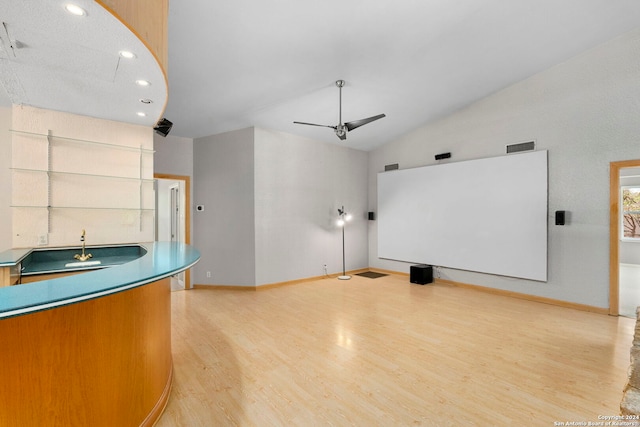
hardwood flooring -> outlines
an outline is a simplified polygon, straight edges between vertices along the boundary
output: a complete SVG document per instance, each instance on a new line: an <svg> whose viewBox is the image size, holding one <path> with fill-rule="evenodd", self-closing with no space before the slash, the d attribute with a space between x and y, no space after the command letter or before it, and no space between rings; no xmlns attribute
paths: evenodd
<svg viewBox="0 0 640 427"><path fill-rule="evenodd" d="M374 280L355 276L347 282L331 278L261 291L215 290L197 289L172 293L174 384L167 408L156 426L424 426L553 426L555 422L597 422L599 416L617 415L626 379L635 320L590 313L440 284L412 285L406 276L392 275Z"/></svg>

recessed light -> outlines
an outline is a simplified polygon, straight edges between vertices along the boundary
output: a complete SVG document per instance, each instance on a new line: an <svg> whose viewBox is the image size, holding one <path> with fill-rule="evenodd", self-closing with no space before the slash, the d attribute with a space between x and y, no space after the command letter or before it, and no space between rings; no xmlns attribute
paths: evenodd
<svg viewBox="0 0 640 427"><path fill-rule="evenodd" d="M132 59L136 57L136 55L132 52L124 50L123 50L119 52L119 54L120 56L127 59Z"/></svg>
<svg viewBox="0 0 640 427"><path fill-rule="evenodd" d="M140 99L140 102L144 104L150 104L154 102L150 99Z"/></svg>
<svg viewBox="0 0 640 427"><path fill-rule="evenodd" d="M146 113L142 112L137 112L137 115L141 117L145 117L146 115Z"/></svg>
<svg viewBox="0 0 640 427"><path fill-rule="evenodd" d="M70 13L76 16L86 16L87 12L82 8L74 4L70 3L69 3L65 5L65 9Z"/></svg>
<svg viewBox="0 0 640 427"><path fill-rule="evenodd" d="M145 80L139 79L141 80L136 80L136 84L138 84L140 86L149 86L150 84L151 83Z"/></svg>

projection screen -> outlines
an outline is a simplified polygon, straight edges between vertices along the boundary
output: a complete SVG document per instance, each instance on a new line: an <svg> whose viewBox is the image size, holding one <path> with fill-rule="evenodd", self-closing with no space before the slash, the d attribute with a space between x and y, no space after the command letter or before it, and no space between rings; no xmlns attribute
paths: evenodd
<svg viewBox="0 0 640 427"><path fill-rule="evenodd" d="M547 281L547 202L548 198L547 151L543 150L491 158L378 173L378 256L382 258L543 281Z"/></svg>

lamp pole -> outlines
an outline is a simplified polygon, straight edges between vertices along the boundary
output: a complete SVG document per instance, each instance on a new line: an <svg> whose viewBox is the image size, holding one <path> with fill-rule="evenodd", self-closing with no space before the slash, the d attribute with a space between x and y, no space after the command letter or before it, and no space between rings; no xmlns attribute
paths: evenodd
<svg viewBox="0 0 640 427"><path fill-rule="evenodd" d="M342 226L342 244L343 266L343 275L338 277L339 280L348 280L352 277L347 275L346 274L345 251L345 231L344 231L347 220L348 222L351 218L351 215L345 212L343 205L338 211L339 215L338 225Z"/></svg>
<svg viewBox="0 0 640 427"><path fill-rule="evenodd" d="M342 230L342 243L343 261L343 276L341 277L345 277L346 276L345 263L345 230L344 232L345 227L343 225Z"/></svg>

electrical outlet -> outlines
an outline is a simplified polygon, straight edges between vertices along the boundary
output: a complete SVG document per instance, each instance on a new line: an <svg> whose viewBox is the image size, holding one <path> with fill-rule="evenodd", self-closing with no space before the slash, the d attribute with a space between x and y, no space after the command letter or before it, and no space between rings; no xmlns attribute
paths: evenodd
<svg viewBox="0 0 640 427"><path fill-rule="evenodd" d="M206 272L206 277L209 278L211 278L211 272L209 271Z"/></svg>
<svg viewBox="0 0 640 427"><path fill-rule="evenodd" d="M42 234L38 236L38 244L39 246L43 246L48 244L48 234Z"/></svg>

